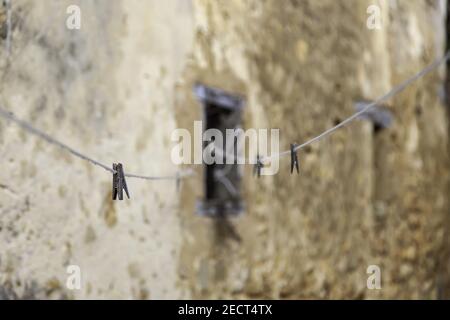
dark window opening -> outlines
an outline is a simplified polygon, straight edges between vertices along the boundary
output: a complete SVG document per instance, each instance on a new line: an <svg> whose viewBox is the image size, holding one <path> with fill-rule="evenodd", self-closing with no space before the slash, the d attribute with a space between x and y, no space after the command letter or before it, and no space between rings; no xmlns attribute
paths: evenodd
<svg viewBox="0 0 450 320"><path fill-rule="evenodd" d="M209 129L217 129L222 133L223 141L223 148L221 148L223 156L222 163L203 164L204 168L204 198L198 203L197 210L199 214L209 216L216 217L232 215L237 215L243 211L243 202L241 198L241 173L235 158L232 163L227 165L227 152L226 148L227 144L232 146L228 152L233 158L237 151L234 137L227 137L226 130L240 128L242 119L243 100L239 97L216 88L212 88L199 84L195 86L195 93L198 99L202 102L203 108L203 132ZM203 141L203 151L210 143L210 141ZM233 141L227 141L227 139L233 139ZM217 154L216 159L221 155Z"/></svg>

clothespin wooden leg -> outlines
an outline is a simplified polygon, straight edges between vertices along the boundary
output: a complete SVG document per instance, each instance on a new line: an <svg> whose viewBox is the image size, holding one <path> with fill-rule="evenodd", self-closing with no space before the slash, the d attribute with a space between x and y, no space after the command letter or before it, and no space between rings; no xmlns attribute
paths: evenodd
<svg viewBox="0 0 450 320"><path fill-rule="evenodd" d="M290 171L292 175L294 169L294 165L298 174L299 174L299 166L298 157L296 152L295 149L297 147L297 143L296 145L295 143L290 145L291 157L291 169Z"/></svg>
<svg viewBox="0 0 450 320"><path fill-rule="evenodd" d="M257 175L258 179L261 175L261 170L263 166L262 161L261 163L261 159L259 155L257 155L256 163L254 167L253 174L253 175Z"/></svg>
<svg viewBox="0 0 450 320"><path fill-rule="evenodd" d="M120 174L120 182L122 185L122 189L123 191L124 189L127 196L129 200L130 198L130 194L128 192L127 181L125 179L125 172L123 171L123 167L121 163L119 163L120 169L119 168ZM122 192L122 196L123 198L123 194Z"/></svg>
<svg viewBox="0 0 450 320"><path fill-rule="evenodd" d="M117 165L118 171L118 196L119 200L123 200L123 183L120 168L119 170L119 166L120 164Z"/></svg>
<svg viewBox="0 0 450 320"><path fill-rule="evenodd" d="M112 196L112 200L116 200L117 199L118 191L118 186L117 188L118 182L118 177L117 166L114 162L113 165L113 177Z"/></svg>

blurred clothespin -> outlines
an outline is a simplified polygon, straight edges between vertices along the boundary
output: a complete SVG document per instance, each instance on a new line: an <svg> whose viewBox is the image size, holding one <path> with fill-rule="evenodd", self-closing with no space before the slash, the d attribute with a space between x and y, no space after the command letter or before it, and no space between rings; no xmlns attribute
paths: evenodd
<svg viewBox="0 0 450 320"><path fill-rule="evenodd" d="M257 175L258 179L261 175L261 170L263 167L264 166L259 155L257 155L256 164L254 165L253 174L253 175Z"/></svg>
<svg viewBox="0 0 450 320"><path fill-rule="evenodd" d="M294 168L294 165L298 174L299 174L299 163L297 155L295 148L297 147L297 144L293 143L295 144L290 144L291 158L291 169L290 171L292 175Z"/></svg>
<svg viewBox="0 0 450 320"><path fill-rule="evenodd" d="M118 164L113 163L113 190L112 199L115 200L118 198L119 200L123 200L123 191L124 189L127 196L129 200L130 198L128 191L124 173L122 164L120 163L116 163Z"/></svg>
<svg viewBox="0 0 450 320"><path fill-rule="evenodd" d="M370 109L365 112L358 117L360 119L367 120L373 123L375 131L379 131L379 130L391 127L394 121L394 117L388 106L384 104L378 104L380 105L375 105ZM362 110L369 104L374 101L370 101L364 100L362 101L358 101L354 103L355 109L358 113Z"/></svg>

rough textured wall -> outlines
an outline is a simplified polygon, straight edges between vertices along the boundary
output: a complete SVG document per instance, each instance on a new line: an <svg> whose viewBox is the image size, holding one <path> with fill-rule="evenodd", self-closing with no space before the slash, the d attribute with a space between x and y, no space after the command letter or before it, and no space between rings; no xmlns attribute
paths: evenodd
<svg viewBox="0 0 450 320"><path fill-rule="evenodd" d="M132 201L110 202L110 174L77 160L0 121L0 282L0 297L139 298L230 298L431 298L448 297L449 280L448 255L449 195L448 123L438 94L443 78L443 72L427 76L388 104L395 117L395 126L375 134L369 122L358 121L300 152L301 176L288 175L289 159L282 159L279 175L255 180L247 166L243 189L248 212L235 220L213 220L195 215L195 204L202 196L201 166L197 168L199 176L186 182L177 197L174 183L129 180ZM0 103L22 118L30 120L66 142L105 162L123 161L126 171L158 175L176 170L170 162L170 133L175 126L192 129L194 120L202 119L201 107L192 94L192 85L198 81L247 96L245 128L281 128L281 146L284 151L292 141L303 142L354 113L353 102L377 97L442 54L444 46L444 1L392 1L350 0L259 1L255 0L191 1L38 1L13 0L12 54L8 59L1 39L0 77ZM83 274L83 289L78 292L64 289L67 264L80 264ZM70 31L64 28L67 4L80 3L83 14L81 31ZM382 272L382 291L366 290L367 265L378 264ZM367 7L375 2L382 7L382 30L366 29Z"/></svg>
<svg viewBox="0 0 450 320"><path fill-rule="evenodd" d="M302 170L300 177L288 175L289 159L282 161L279 175L255 180L247 170L245 190L248 211L242 218L214 221L192 216L193 202L201 196L201 181L193 181L189 190L199 190L198 194L184 193L182 203L189 203L183 210L183 246L180 275L195 297L274 298L432 298L441 297L448 282L448 261L444 254L449 247L445 222L448 217L448 174L449 170L447 122L443 106L437 96L443 80L443 72L426 77L390 102L389 106L395 117L395 127L375 134L369 122L357 122L299 153ZM282 6L278 1L195 1L196 39L192 61L185 72L186 86L179 89L177 114L181 127L192 127L192 120L202 117L190 92L191 85L197 80L243 94L247 97L245 128L281 128L281 144L286 150L291 142L302 142L339 122L355 111L352 102L373 99L385 93L394 85L415 73L443 53L445 9L444 1L285 1ZM382 290L372 291L366 289L366 268L372 264L380 265L382 275ZM373 31L366 28L367 6L375 3L382 7L382 29Z"/></svg>
<svg viewBox="0 0 450 320"><path fill-rule="evenodd" d="M192 18L190 2L178 1L63 1L38 1L12 0L13 25L11 57L7 58L4 39L1 39L0 80L0 104L19 117L26 119L70 145L105 163L122 162L128 172L152 175L173 173L176 169L170 162L170 133L175 126L173 106L173 86L182 70L192 43ZM178 298L183 294L176 286L176 270L180 244L180 228L176 214L175 184L170 182L153 182L129 179L128 183L132 200L120 202L111 202L111 174L71 156L0 120L0 153L2 169L0 175L0 297L149 298ZM83 286L81 291L66 291L66 266L71 264L81 266ZM66 9L69 4L80 4L82 16L82 30L67 30L66 25Z"/></svg>
<svg viewBox="0 0 450 320"><path fill-rule="evenodd" d="M396 118L396 125L388 132L382 133L376 137L374 146L375 154L375 182L374 205L376 209L375 231L373 241L374 252L386 271L385 284L387 297L415 298L443 298L445 287L449 287L449 278L450 262L443 253L450 248L449 238L445 238L448 232L449 206L449 174L448 121L443 103L438 97L442 93L443 67L441 69L412 86L404 93L392 100L392 109ZM444 21L445 5L444 1L399 1L391 3L389 10L388 47L391 73L390 82L397 83L442 54L445 49L444 40L445 36Z"/></svg>

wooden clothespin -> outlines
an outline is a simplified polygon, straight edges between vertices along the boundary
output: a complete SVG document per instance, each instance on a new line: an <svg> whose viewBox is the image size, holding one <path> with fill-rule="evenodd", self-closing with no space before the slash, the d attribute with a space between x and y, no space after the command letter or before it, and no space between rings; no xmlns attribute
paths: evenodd
<svg viewBox="0 0 450 320"><path fill-rule="evenodd" d="M261 170L264 166L259 155L257 155L256 163L255 166L254 164L253 175L257 175L258 179L261 175Z"/></svg>
<svg viewBox="0 0 450 320"><path fill-rule="evenodd" d="M297 148L297 144L293 143L295 144L290 144L291 158L291 167L290 171L292 175L294 169L294 165L298 174L299 174L299 163L296 151L295 150L296 146Z"/></svg>
<svg viewBox="0 0 450 320"><path fill-rule="evenodd" d="M119 200L123 200L123 191L124 189L127 196L129 200L130 198L128 191L124 173L122 164L120 163L116 163L118 164L113 163L113 188L112 199L115 200L118 198Z"/></svg>

